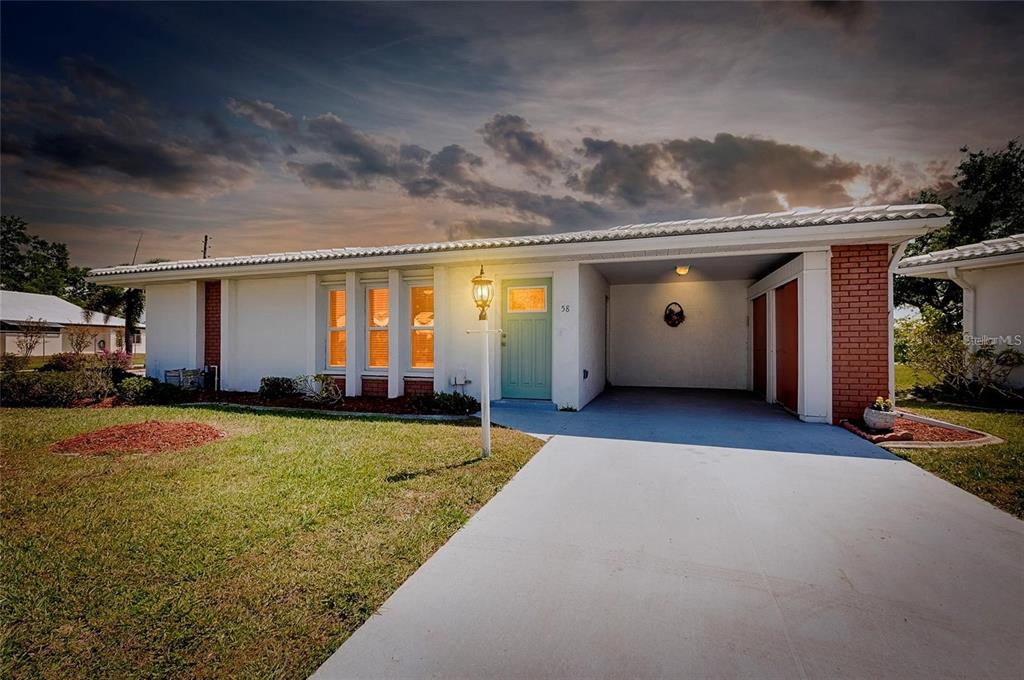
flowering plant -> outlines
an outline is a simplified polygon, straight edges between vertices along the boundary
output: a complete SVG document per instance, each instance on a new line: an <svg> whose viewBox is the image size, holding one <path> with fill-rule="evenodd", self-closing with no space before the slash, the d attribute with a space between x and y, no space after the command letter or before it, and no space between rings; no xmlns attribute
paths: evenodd
<svg viewBox="0 0 1024 680"><path fill-rule="evenodd" d="M873 410L887 412L893 411L893 401L889 398L878 396L870 407Z"/></svg>

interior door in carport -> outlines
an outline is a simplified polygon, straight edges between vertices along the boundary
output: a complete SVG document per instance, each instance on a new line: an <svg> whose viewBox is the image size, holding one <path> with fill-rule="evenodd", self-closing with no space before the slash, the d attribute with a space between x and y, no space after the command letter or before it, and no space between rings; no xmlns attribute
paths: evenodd
<svg viewBox="0 0 1024 680"><path fill-rule="evenodd" d="M775 290L776 386L776 399L791 411L798 412L798 361L799 349L798 330L799 326L798 315L798 282L794 280Z"/></svg>
<svg viewBox="0 0 1024 680"><path fill-rule="evenodd" d="M501 372L502 398L551 399L551 344L552 340L550 299L551 279L533 279L508 280L502 283L502 323Z"/></svg>

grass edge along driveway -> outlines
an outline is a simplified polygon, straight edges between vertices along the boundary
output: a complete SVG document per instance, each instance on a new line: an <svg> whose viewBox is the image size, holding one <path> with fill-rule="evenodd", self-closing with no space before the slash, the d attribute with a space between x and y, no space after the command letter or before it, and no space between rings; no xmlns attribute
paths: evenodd
<svg viewBox="0 0 1024 680"><path fill-rule="evenodd" d="M0 409L2 517L0 556L4 578L0 603L0 676L5 677L306 677L344 641L407 578L530 459L543 443L514 430L495 429L493 458L478 461L479 429L475 424L320 418L308 415L248 414L210 409L147 407L107 409ZM228 438L186 451L149 455L62 457L48 452L49 444L81 432L147 419L200 421L228 432Z"/></svg>
<svg viewBox="0 0 1024 680"><path fill-rule="evenodd" d="M1004 439L1005 443L976 447L892 448L893 453L1019 518L1024 520L1024 414L946 406L918 400L900 400L897 407L911 412L986 432Z"/></svg>

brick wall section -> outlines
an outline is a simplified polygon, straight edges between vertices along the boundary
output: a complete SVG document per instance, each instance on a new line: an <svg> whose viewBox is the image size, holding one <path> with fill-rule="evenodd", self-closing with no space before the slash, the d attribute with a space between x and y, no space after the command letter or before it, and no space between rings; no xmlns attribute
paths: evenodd
<svg viewBox="0 0 1024 680"><path fill-rule="evenodd" d="M837 423L844 419L860 419L864 408L878 396L888 395L888 248L884 243L848 246L833 246L831 260L833 421Z"/></svg>
<svg viewBox="0 0 1024 680"><path fill-rule="evenodd" d="M404 378L404 392L406 396L429 395L434 392L433 379L421 378Z"/></svg>
<svg viewBox="0 0 1024 680"><path fill-rule="evenodd" d="M205 308L204 331L204 365L212 366L213 365L220 366L221 320L221 286L220 281L205 281L204 286Z"/></svg>
<svg viewBox="0 0 1024 680"><path fill-rule="evenodd" d="M379 397L386 398L388 395L388 379L384 378L362 377L362 396L369 397Z"/></svg>
<svg viewBox="0 0 1024 680"><path fill-rule="evenodd" d="M344 393L346 385L346 377L334 377L334 381L338 388Z"/></svg>

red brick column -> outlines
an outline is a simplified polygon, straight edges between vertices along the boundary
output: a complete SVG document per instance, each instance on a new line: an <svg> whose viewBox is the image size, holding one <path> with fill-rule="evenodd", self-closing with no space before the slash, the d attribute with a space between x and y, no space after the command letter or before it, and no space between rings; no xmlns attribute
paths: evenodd
<svg viewBox="0 0 1024 680"><path fill-rule="evenodd" d="M205 281L204 286L205 307L204 328L204 364L210 366L215 365L220 367L221 331L221 282L217 281Z"/></svg>
<svg viewBox="0 0 1024 680"><path fill-rule="evenodd" d="M832 373L833 423L846 419L860 419L864 408L878 396L888 396L888 355L888 268L889 248L884 243L848 246L833 246L831 262L832 330Z"/></svg>

